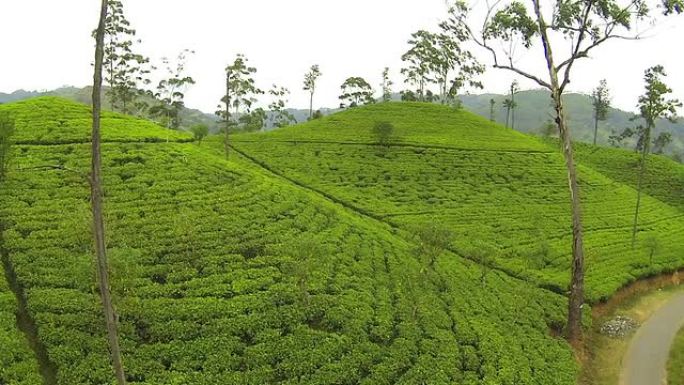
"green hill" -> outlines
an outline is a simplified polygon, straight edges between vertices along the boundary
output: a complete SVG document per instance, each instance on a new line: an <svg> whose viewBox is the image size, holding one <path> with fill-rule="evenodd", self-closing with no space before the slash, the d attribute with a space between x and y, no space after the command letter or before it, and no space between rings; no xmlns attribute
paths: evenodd
<svg viewBox="0 0 684 385"><path fill-rule="evenodd" d="M228 162L216 148L185 143L186 137L134 119L107 113L103 122L105 203L114 300L118 311L124 360L130 383L151 384L419 384L574 384L577 368L569 346L549 332L563 324L566 299L495 269L483 278L484 267L446 250L428 264L410 234L364 205L373 217L360 212L353 200L317 192L292 177L283 178L244 157L234 156ZM26 300L25 309L37 326L37 338L45 347L60 385L111 383L105 332L92 270L88 187L83 175L90 168L87 130L88 109L59 99L50 98L5 105L18 119L17 143L10 172L0 188L3 257L17 276L8 278ZM37 384L35 364L11 316L0 315L0 362L16 366L17 370L0 371L0 383ZM471 134L490 144L488 154L549 156L544 145L497 127L484 127L479 136L478 118L471 117ZM342 170L348 159L375 156L375 148L361 144L284 144L270 136L261 143L267 149L296 151L320 146ZM464 151L475 154L476 140L463 145L453 137L439 139L439 126L458 116L431 109L424 110L429 138L439 144L428 151ZM316 128L340 119L337 127L344 127L347 116L369 119L379 107L347 112L319 122L274 134L316 139ZM422 137L412 132L417 105L388 105L383 119L407 109L403 152L412 153ZM257 144L245 142L261 136L243 136L238 148L274 161L256 152ZM342 135L351 143L367 129L358 122ZM16 306L3 283L0 295L8 306ZM330 128L325 135L335 142L337 130ZM455 137L467 138L453 126Z"/></svg>
<svg viewBox="0 0 684 385"><path fill-rule="evenodd" d="M453 111L446 107L426 104L389 103L371 106L343 112L321 120L271 133L237 136L235 146L248 157L299 184L311 188L397 228L410 231L437 220L456 233L450 249L463 257L488 264L562 294L567 286L571 246L570 215L565 167L557 148L487 121L464 111ZM630 244L633 207L636 197L633 187L618 180L625 165L618 159L602 167L614 170L603 174L588 161L580 165L587 260L587 292L590 302L605 299L621 287L638 278L676 269L684 265L684 214L679 210L682 178L672 162L672 185L662 187L670 192L645 197L637 248L632 249ZM384 152L378 149L371 134L374 121L387 120L396 126L396 145ZM650 261L653 240L660 245ZM657 191L658 185L653 183L650 191Z"/></svg>
<svg viewBox="0 0 684 385"><path fill-rule="evenodd" d="M4 105L0 105L0 111L8 112L16 122L16 134L13 139L16 143L25 144L53 144L82 143L90 141L92 119L90 106L57 97L38 97ZM165 129L149 121L139 119L129 116L105 111L102 115L103 135L103 141L111 141L132 142L191 141L191 135L187 133Z"/></svg>
<svg viewBox="0 0 684 385"><path fill-rule="evenodd" d="M92 104L92 86L82 87L83 88L73 87L63 87L48 91L32 91L18 90L8 94L0 92L0 104L14 102L39 97L52 96L67 99L78 103L87 104ZM213 113L207 113L194 109L185 107L180 110L181 126L186 129L196 124L205 124L213 130L216 126L218 119ZM108 93L103 91L102 96L103 107L111 109L111 104ZM150 104L154 104L154 99L149 96L144 96L143 100Z"/></svg>

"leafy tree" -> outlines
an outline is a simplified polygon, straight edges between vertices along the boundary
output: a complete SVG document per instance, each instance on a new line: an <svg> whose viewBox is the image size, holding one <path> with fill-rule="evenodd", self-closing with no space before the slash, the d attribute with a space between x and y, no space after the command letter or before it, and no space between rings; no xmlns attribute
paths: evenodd
<svg viewBox="0 0 684 385"><path fill-rule="evenodd" d="M494 122L495 120L495 108L496 102L493 98L489 100L490 108L490 121Z"/></svg>
<svg viewBox="0 0 684 385"><path fill-rule="evenodd" d="M387 66L382 73L382 84L381 82L382 98L383 102L387 102L391 101L392 95L392 90L393 82L389 78L389 69Z"/></svg>
<svg viewBox="0 0 684 385"><path fill-rule="evenodd" d="M316 83L318 79L322 74L320 70L319 65L313 65L307 73L305 73L303 90L309 91L310 95L310 112L309 119L313 119L313 100L316 88Z"/></svg>
<svg viewBox="0 0 684 385"><path fill-rule="evenodd" d="M664 82L662 78L667 77L663 67L659 65L650 68L646 70L644 78L646 84L645 88L646 90L645 94L639 97L638 105L640 116L644 121L645 125L641 131L640 139L642 146L637 183L637 198L635 210L632 237L632 248L635 245L641 199L643 180L646 169L647 157L650 150L651 135L652 131L655 127L656 121L660 119L669 119L673 121L676 119L676 110L683 105L678 99L666 99L666 95L673 91Z"/></svg>
<svg viewBox="0 0 684 385"><path fill-rule="evenodd" d="M540 132L543 137L549 138L557 134L557 127L553 122L549 120L544 123L540 128Z"/></svg>
<svg viewBox="0 0 684 385"><path fill-rule="evenodd" d="M323 118L324 115L323 114L321 110L316 110L313 115L312 120L315 120Z"/></svg>
<svg viewBox="0 0 684 385"><path fill-rule="evenodd" d="M406 67L401 69L401 73L405 76L405 83L411 84L417 87L417 99L422 102L425 101L425 90L427 85L434 81L430 76L435 59L439 54L436 47L436 35L425 30L421 30L412 34L408 43L411 47L407 52L402 55L401 60L407 63Z"/></svg>
<svg viewBox="0 0 684 385"><path fill-rule="evenodd" d="M415 93L411 90L404 90L400 92L402 102L403 101L409 101L407 102L414 101L418 101L418 98L417 98Z"/></svg>
<svg viewBox="0 0 684 385"><path fill-rule="evenodd" d="M599 85L592 93L592 103L594 114L594 135L593 144L596 145L597 141L598 127L599 121L603 121L607 119L609 107L610 107L610 91L607 85L607 81L605 79L600 81Z"/></svg>
<svg viewBox="0 0 684 385"><path fill-rule="evenodd" d="M449 100L453 100L457 99L459 91L466 86L473 88L482 89L483 85L477 78L478 75L484 73L485 69L465 46L468 36L461 27L452 23L445 21L440 24L441 33L436 34L436 40L438 54L434 59L433 66L433 70L436 74L435 80L440 86L440 95L442 103L447 104ZM458 71L454 78L451 74L454 71Z"/></svg>
<svg viewBox="0 0 684 385"><path fill-rule="evenodd" d="M150 108L150 112L152 115L162 119L162 123L168 128L177 129L181 127L181 118L180 113L184 106L185 92L189 86L195 84L194 79L186 74L186 67L188 56L195 52L184 48L178 55L174 64L170 59L166 57L162 58L162 63L167 77L159 82L153 95L157 100L156 105Z"/></svg>
<svg viewBox="0 0 684 385"><path fill-rule="evenodd" d="M515 97L516 93L520 91L517 80L514 80L511 85L510 88L510 101L511 123L511 128L515 130L515 111L518 106L516 102L515 101Z"/></svg>
<svg viewBox="0 0 684 385"><path fill-rule="evenodd" d="M267 115L266 111L262 108L257 108L240 115L239 120L239 127L244 131L249 132L253 132L262 130L265 126L267 119Z"/></svg>
<svg viewBox="0 0 684 385"><path fill-rule="evenodd" d="M270 116L269 116L271 124L274 127L281 128L296 123L295 117L285 109L290 92L287 88L274 85L269 92L273 99L269 106Z"/></svg>
<svg viewBox="0 0 684 385"><path fill-rule="evenodd" d="M103 76L104 43L108 5L108 0L102 0L100 12L100 18L97 30L95 34L96 46L95 53L94 78L92 98L93 105L92 112L92 166L90 178L91 194L91 205L93 221L93 232L96 255L96 267L100 292L106 324L110 353L116 380L119 385L125 385L126 380L119 343L117 327L117 318L112 301L110 288L103 213L103 194L101 180L101 158L100 131L101 99Z"/></svg>
<svg viewBox="0 0 684 385"><path fill-rule="evenodd" d="M136 31L131 26L124 14L122 1L116 0L109 0L108 11L106 22L104 67L107 74L105 78L109 87L107 91L112 108L126 114L130 113L132 108L144 108L144 104L140 105L136 102L136 98L143 93L140 89L140 85L147 85L151 82L146 76L151 72L148 67L149 59L140 54L136 54L133 49L134 43L141 40L135 40Z"/></svg>
<svg viewBox="0 0 684 385"><path fill-rule="evenodd" d="M370 84L364 79L360 77L350 77L345 80L341 87L342 93L339 98L342 102L340 106L342 109L346 106L350 107L354 107L366 104L370 104L374 103L373 90Z"/></svg>
<svg viewBox="0 0 684 385"><path fill-rule="evenodd" d="M12 139L15 129L15 122L9 114L5 112L0 112L0 181L4 180L8 167L12 143Z"/></svg>
<svg viewBox="0 0 684 385"><path fill-rule="evenodd" d="M238 54L232 63L225 68L226 76L226 94L221 98L220 103L224 103L222 108L220 104L216 113L223 120L224 126L224 149L227 158L229 154L229 135L231 130L243 124L251 124L251 117L240 120L241 107L245 107L246 113L249 114L252 106L256 101L256 96L264 93L256 85L253 76L257 71L257 69L248 65L248 59L242 54Z"/></svg>
<svg viewBox="0 0 684 385"><path fill-rule="evenodd" d="M417 240L417 247L414 252L424 264L421 273L433 268L437 258L449 248L453 240L453 233L448 229L437 223L430 223L416 229L415 233Z"/></svg>
<svg viewBox="0 0 684 385"><path fill-rule="evenodd" d="M191 131L193 134L195 140L197 141L198 145L201 145L202 140L209 134L209 127L205 124L196 124L191 127Z"/></svg>
<svg viewBox="0 0 684 385"><path fill-rule="evenodd" d="M663 154L664 149L672 142L672 134L668 132L661 132L653 141L653 152L656 154Z"/></svg>
<svg viewBox="0 0 684 385"><path fill-rule="evenodd" d="M578 343L581 338L581 310L584 299L584 250L579 187L570 134L562 97L570 81L572 70L576 62L584 58L608 41L629 36L635 23L651 15L651 9L644 0L627 0L626 5L613 0L579 0L575 1L555 0L542 4L541 0L531 0L531 13L526 5L517 0L509 0L481 3L486 9L473 13L463 0L456 0L451 8L448 23L456 26L472 40L490 54L494 68L508 70L535 82L550 91L554 103L555 119L559 132L568 175L572 213L573 251L567 329L567 337L573 343ZM536 74L520 67L515 56L520 44L528 51L536 43L541 44L538 51L544 55L539 59L546 64L546 74ZM661 0L663 14L681 13L684 9L684 0ZM484 20L473 21L473 15L484 15ZM559 60L559 52L569 52L568 56Z"/></svg>
<svg viewBox="0 0 684 385"><path fill-rule="evenodd" d="M613 130L613 134L609 136L608 141L609 144L614 147L621 147L626 139L634 136L638 132L642 131L642 127L633 128L631 127L626 127L621 133L617 133ZM639 146L637 144L637 152Z"/></svg>
<svg viewBox="0 0 684 385"><path fill-rule="evenodd" d="M381 146L386 148L390 146L392 138L394 131L394 127L392 123L388 122L376 122L373 128L373 133L375 137L377 145Z"/></svg>
<svg viewBox="0 0 684 385"><path fill-rule="evenodd" d="M517 105L514 100L510 98L506 98L503 103L503 107L506 109L506 126L507 128L511 128L510 121L512 111L517 107Z"/></svg>

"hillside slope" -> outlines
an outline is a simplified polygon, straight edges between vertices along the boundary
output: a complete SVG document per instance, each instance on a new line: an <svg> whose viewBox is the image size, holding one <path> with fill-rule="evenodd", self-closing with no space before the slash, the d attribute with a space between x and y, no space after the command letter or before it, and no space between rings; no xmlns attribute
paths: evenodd
<svg viewBox="0 0 684 385"><path fill-rule="evenodd" d="M168 134L153 126L127 136L121 133L121 116L109 115L103 128L105 201L113 292L120 319L123 354L129 383L152 384L190 383L195 384L418 384L573 384L577 368L568 345L548 332L564 322L565 298L493 270L483 279L483 267L446 251L432 263L426 263L413 244L389 225L338 204L317 193L279 177L236 155L228 162L216 150L188 143L154 142ZM88 186L83 177L89 166L88 144L63 144L59 137L44 134L62 119L74 132L63 131L67 137L82 140L88 118L57 107L63 100L45 99L43 104L7 104L16 116L31 116L20 123L13 165L6 182L0 184L0 218L6 223L2 247L27 298L27 310L38 326L38 334L58 372L59 385L111 383L105 334L93 277L90 246ZM0 349L0 363L19 355ZM13 330L8 317L0 318L0 330ZM35 377L12 383L37 384ZM16 332L11 346L22 345Z"/></svg>
<svg viewBox="0 0 684 385"><path fill-rule="evenodd" d="M235 136L235 148L273 171L328 195L401 229L413 231L436 221L456 233L451 250L465 257L497 267L511 274L563 293L568 283L571 244L570 219L566 175L563 160L557 149L538 140L501 127L465 111L453 111L443 106L414 103L387 103L346 111L318 121L269 133ZM579 166L583 201L587 263L587 292L590 302L605 299L622 286L638 278L684 266L684 213L676 206L649 196L644 197L638 245L634 250L630 244L633 203L636 197L634 189L591 168L588 162ZM389 121L396 127L393 146L385 150L375 145L372 129L375 121ZM651 253L652 239L660 246ZM672 200L677 201L675 188Z"/></svg>

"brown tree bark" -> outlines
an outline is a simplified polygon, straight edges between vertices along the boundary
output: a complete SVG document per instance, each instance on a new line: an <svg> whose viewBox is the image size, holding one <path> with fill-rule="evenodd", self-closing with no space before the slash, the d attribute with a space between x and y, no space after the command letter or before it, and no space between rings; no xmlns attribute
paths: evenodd
<svg viewBox="0 0 684 385"><path fill-rule="evenodd" d="M314 92L313 87L310 92L310 113L309 120L312 120L313 116L313 102Z"/></svg>
<svg viewBox="0 0 684 385"><path fill-rule="evenodd" d="M582 338L582 307L584 300L584 261L583 238L582 213L580 201L580 191L574 159L570 130L566 123L565 114L562 99L562 90L559 82L550 41L547 31L547 26L541 13L539 0L533 0L535 11L537 17L550 79L550 87L556 115L556 123L559 129L560 138L567 171L571 202L572 230L573 234L571 276L566 333L568 341L577 347Z"/></svg>
<svg viewBox="0 0 684 385"><path fill-rule="evenodd" d="M225 130L224 149L227 160L229 156L230 143L229 140L230 120L230 72L226 72L226 99L225 104L226 102L225 116Z"/></svg>
<svg viewBox="0 0 684 385"><path fill-rule="evenodd" d="M641 155L637 184L637 198L634 217L633 224L631 245L633 250L636 244L636 237L638 226L638 221L642 192L643 179L646 168L647 156L650 150L651 133L652 125L649 123L645 129L642 152Z"/></svg>
<svg viewBox="0 0 684 385"><path fill-rule="evenodd" d="M96 257L96 267L100 293L105 319L112 364L118 385L126 385L125 377L119 344L117 328L117 319L111 297L105 239L105 232L103 214L101 175L101 160L100 127L102 76L102 71L104 52L105 23L108 7L108 0L102 0L99 25L96 34L95 67L92 99L93 103L92 114L92 154L91 185L91 204L93 220L93 229Z"/></svg>

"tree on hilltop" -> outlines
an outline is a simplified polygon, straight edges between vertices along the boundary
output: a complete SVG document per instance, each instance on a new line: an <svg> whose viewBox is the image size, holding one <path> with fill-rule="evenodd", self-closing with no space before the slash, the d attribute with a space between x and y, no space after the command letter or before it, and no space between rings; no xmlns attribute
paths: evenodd
<svg viewBox="0 0 684 385"><path fill-rule="evenodd" d="M393 86L393 82L389 78L389 68L386 66L382 73L382 80L381 84L382 96L382 101L387 102L391 101L392 95L392 91L391 87Z"/></svg>
<svg viewBox="0 0 684 385"><path fill-rule="evenodd" d="M270 118L271 124L273 127L280 128L296 123L295 117L289 112L285 108L288 102L288 98L291 92L286 88L273 85L272 89L268 91L272 98L272 102L269 104Z"/></svg>
<svg viewBox="0 0 684 385"><path fill-rule="evenodd" d="M249 121L244 117L241 123L240 118L243 106L246 114L250 114L252 105L256 102L256 96L265 93L257 87L253 76L257 71L257 69L248 65L248 59L242 54L238 54L232 63L225 68L226 78L226 92L220 101L223 105L219 104L217 114L222 120L224 124L224 150L227 158L229 154L229 135L231 130L235 127L239 127L240 124L252 127L255 119L258 119L261 115L251 117Z"/></svg>
<svg viewBox="0 0 684 385"><path fill-rule="evenodd" d="M308 91L310 95L309 120L313 119L313 100L316 88L316 84L318 79L322 76L319 65L313 65L310 69L305 75L304 80L303 90Z"/></svg>
<svg viewBox="0 0 684 385"><path fill-rule="evenodd" d="M555 122L558 128L567 170L572 212L572 263L568 305L567 336L571 343L578 345L582 335L581 318L584 296L584 253L582 217L580 191L571 140L570 129L567 124L563 96L571 79L572 70L577 61L585 58L609 40L639 38L630 29L634 24L651 16L653 8L648 6L645 0L625 0L624 4L614 0L551 0L543 4L541 0L529 0L531 9L519 0L505 0L493 2L478 3L483 12L472 12L464 0L455 0L449 11L449 18L446 24L453 27L454 33L460 35L464 34L488 53L494 68L508 70L535 82L551 92L555 114ZM517 60L520 46L529 51L537 44L541 47L539 60L544 62L546 68L543 72L535 73L522 67ZM684 9L684 0L660 0L662 14L681 13ZM484 20L473 21L474 15L484 15ZM570 53L559 60L561 53Z"/></svg>
<svg viewBox="0 0 684 385"><path fill-rule="evenodd" d="M607 119L611 101L610 100L610 91L607 85L607 81L604 79L600 81L599 86L592 91L592 103L594 115L594 133L593 144L597 145L597 138L599 121L604 121Z"/></svg>
<svg viewBox="0 0 684 385"><path fill-rule="evenodd" d="M639 97L638 106L641 118L644 120L645 124L640 130L640 139L639 141L642 145L637 184L637 196L632 233L632 247L635 246L642 191L643 180L647 165L647 158L650 151L651 139L652 131L655 127L656 121L660 119L668 119L672 121L676 120L676 110L683 105L678 99L666 99L666 95L673 91L664 83L663 79L666 75L664 68L658 65L650 68L646 70L644 78L646 84L645 88L646 90L645 94Z"/></svg>
<svg viewBox="0 0 684 385"><path fill-rule="evenodd" d="M188 49L183 49L178 55L175 62L166 57L162 58L162 63L164 67L164 71L167 77L159 81L153 95L156 100L156 104L149 109L151 115L161 119L163 125L172 129L179 129L182 123L180 113L185 106L184 102L186 89L195 83L194 79L186 73L187 58L195 52Z"/></svg>
<svg viewBox="0 0 684 385"><path fill-rule="evenodd" d="M136 31L125 17L122 0L110 0L108 4L108 10L105 24L104 67L106 74L105 78L108 86L107 95L111 104L112 109L127 114L131 113L134 108L145 110L146 106L137 104L136 99L144 93L141 89L142 85L147 85L151 82L147 77L151 71L149 67L149 58L134 52L134 43L140 43L139 39L135 39Z"/></svg>
<svg viewBox="0 0 684 385"><path fill-rule="evenodd" d="M366 80L361 77L350 77L345 80L341 87L342 93L339 98L342 102L340 105L341 108L350 107L356 107L365 104L371 104L375 102L373 95L373 90L370 84Z"/></svg>

